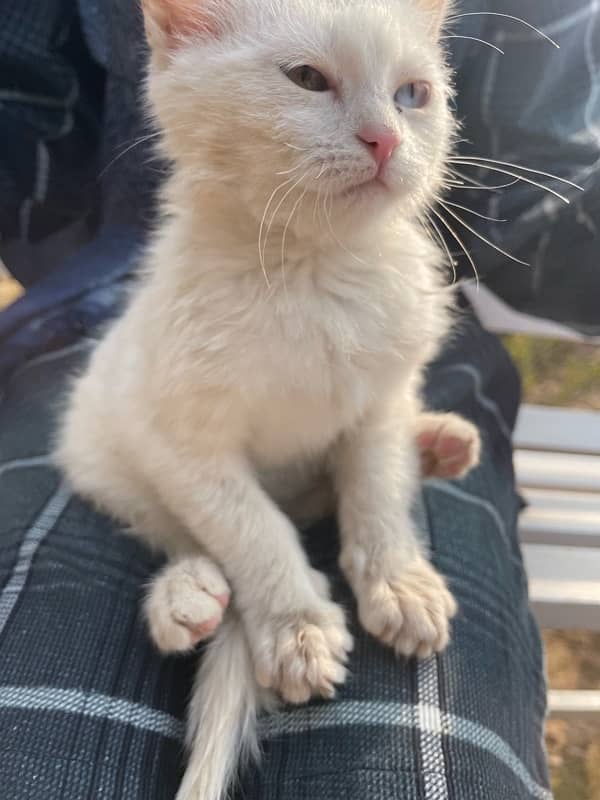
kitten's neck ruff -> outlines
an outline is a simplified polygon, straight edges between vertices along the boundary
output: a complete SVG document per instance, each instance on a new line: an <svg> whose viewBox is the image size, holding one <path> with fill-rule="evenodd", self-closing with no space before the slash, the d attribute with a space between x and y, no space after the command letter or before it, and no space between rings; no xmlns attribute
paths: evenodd
<svg viewBox="0 0 600 800"><path fill-rule="evenodd" d="M418 258L425 235L414 219L405 219L393 209L357 220L338 216L314 194L301 203L298 195L276 208L281 197L271 201L268 190L254 196L248 190L245 194L234 182L194 184L187 178L176 174L165 191L165 207L170 219L159 234L176 250L196 253L212 265L221 264L223 270L264 273L276 275L282 273L282 264L288 276L299 266L330 263L333 269L340 260L351 263L354 269L369 269L381 256L381 251L392 251L396 257ZM412 252L403 246L403 242L417 246L417 252Z"/></svg>

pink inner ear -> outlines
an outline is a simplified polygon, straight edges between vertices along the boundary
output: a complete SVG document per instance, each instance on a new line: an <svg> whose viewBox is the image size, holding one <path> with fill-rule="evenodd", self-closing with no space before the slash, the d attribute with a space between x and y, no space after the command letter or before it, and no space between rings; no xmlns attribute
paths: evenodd
<svg viewBox="0 0 600 800"><path fill-rule="evenodd" d="M148 19L158 27L173 45L179 39L199 33L216 35L218 31L214 17L208 13L204 13L202 8L203 0L143 0L144 11Z"/></svg>

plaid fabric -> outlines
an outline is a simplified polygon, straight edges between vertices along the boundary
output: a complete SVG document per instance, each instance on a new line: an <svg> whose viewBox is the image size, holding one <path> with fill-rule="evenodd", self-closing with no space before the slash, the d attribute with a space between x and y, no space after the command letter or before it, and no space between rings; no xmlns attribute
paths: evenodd
<svg viewBox="0 0 600 800"><path fill-rule="evenodd" d="M517 497L514 490L510 441L519 395L517 375L500 345L466 313L457 337L431 371L427 398L432 408L460 410L480 426L484 444L483 465L463 482L429 481L416 511L429 538L435 563L447 576L461 606L449 651L421 663L400 661L353 625L357 639L349 680L336 701L282 711L262 720L264 764L244 775L239 800L544 800L550 800L542 741L545 695L540 639L528 609L525 576L516 537ZM144 583L157 564L139 544L121 534L114 524L71 495L48 463L53 417L69 376L85 358L91 342L85 340L41 357L22 367L6 386L0 406L0 616L0 787L6 800L172 800L183 766L181 739L185 703L191 684L196 658L162 659L154 652L140 617L139 602ZM333 576L336 595L356 621L353 601L336 568L337 543L334 523L324 521L306 535L312 561Z"/></svg>
<svg viewBox="0 0 600 800"><path fill-rule="evenodd" d="M101 137L104 89L104 72L90 57L82 33L75 0L0 0L0 256L27 287L61 265L63 257L88 239L99 211L99 200L95 188L98 171L97 151Z"/></svg>

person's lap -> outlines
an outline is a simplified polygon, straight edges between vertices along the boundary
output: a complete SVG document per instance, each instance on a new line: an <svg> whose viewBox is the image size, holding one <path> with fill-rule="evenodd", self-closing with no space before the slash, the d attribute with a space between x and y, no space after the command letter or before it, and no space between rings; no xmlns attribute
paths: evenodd
<svg viewBox="0 0 600 800"><path fill-rule="evenodd" d="M518 378L498 342L467 316L452 344L431 371L427 400L433 408L460 411L479 424L485 446L482 466L462 482L428 481L416 510L430 539L434 561L447 577L460 605L449 650L440 657L421 662L402 662L357 629L351 596L337 573L335 524L323 521L305 536L314 563L334 576L336 595L350 610L357 639L349 680L335 701L282 711L262 721L264 761L243 776L239 797L249 800L393 800L514 800L549 797L542 739L545 693L539 635L527 608L525 577L516 537L517 497L514 490L509 439L518 400ZM183 768L182 723L196 657L163 660L151 647L138 606L143 587L158 562L135 541L121 534L115 524L72 495L48 462L54 420L66 381L90 347L85 342L30 362L9 380L0 403L0 728L3 733L0 778L3 796L16 800L119 800L172 800Z"/></svg>

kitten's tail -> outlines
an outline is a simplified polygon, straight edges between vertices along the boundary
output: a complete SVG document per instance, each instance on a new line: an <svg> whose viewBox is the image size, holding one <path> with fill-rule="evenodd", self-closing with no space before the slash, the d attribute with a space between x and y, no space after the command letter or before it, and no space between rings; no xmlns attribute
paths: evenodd
<svg viewBox="0 0 600 800"><path fill-rule="evenodd" d="M187 738L190 755L187 769L176 800L224 800L242 762L258 757L257 716L259 711L268 701L267 693L257 685L246 638L239 620L231 609L216 635L204 653L196 679L189 711Z"/></svg>

